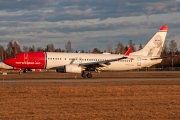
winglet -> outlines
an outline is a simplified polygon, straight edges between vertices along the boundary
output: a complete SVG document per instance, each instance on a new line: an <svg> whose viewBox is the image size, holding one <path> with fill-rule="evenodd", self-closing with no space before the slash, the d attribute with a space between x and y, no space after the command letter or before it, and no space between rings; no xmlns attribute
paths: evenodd
<svg viewBox="0 0 180 120"><path fill-rule="evenodd" d="M125 56L129 56L129 55L131 52L133 48L131 45L125 54Z"/></svg>

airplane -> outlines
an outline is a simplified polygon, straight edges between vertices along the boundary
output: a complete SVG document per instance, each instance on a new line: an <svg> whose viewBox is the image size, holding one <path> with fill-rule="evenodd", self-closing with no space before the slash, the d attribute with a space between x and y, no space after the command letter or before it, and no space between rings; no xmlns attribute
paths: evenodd
<svg viewBox="0 0 180 120"><path fill-rule="evenodd" d="M126 53L125 55L115 54L104 54L82 53L70 53L48 52L25 52L17 54L11 57L4 60L4 63L13 67L29 69L49 69L62 70L66 73L77 73L81 74L83 78L92 78L92 72L111 71L121 71L128 70L139 69L143 67L149 67L156 64L160 63L162 61L163 57L161 57L161 53L164 43L168 29L168 26L162 26L150 40L141 50L134 52L130 53L132 49L131 46L129 49Z"/></svg>
<svg viewBox="0 0 180 120"><path fill-rule="evenodd" d="M35 68L37 67L28 67L30 66L26 67L20 68L10 66L6 64L2 61L0 61L0 69L3 69L8 70L6 69L11 70L15 70L20 71L19 74L21 75L22 74L21 70L23 70L23 73L25 73L29 71L35 72L39 72L42 70L38 68L40 67ZM132 50L132 48L133 50L132 45L127 51L125 54L125 56L128 56ZM63 69L56 69L56 72L62 72ZM128 57L123 57L120 59L124 59ZM102 53L105 54L111 54L109 53ZM29 54L31 53L33 52L29 52ZM34 68L36 69L31 69ZM20 67L22 67L21 65Z"/></svg>

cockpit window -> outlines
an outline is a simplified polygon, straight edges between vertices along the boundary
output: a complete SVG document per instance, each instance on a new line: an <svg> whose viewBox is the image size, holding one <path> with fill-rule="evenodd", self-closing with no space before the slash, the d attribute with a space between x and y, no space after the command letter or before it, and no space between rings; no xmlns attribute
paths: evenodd
<svg viewBox="0 0 180 120"><path fill-rule="evenodd" d="M16 56L12 56L12 58L19 58Z"/></svg>

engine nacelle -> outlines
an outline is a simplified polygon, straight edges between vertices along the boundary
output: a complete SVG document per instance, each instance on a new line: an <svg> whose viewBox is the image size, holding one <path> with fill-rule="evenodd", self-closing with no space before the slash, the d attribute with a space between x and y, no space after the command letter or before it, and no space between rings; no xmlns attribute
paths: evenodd
<svg viewBox="0 0 180 120"><path fill-rule="evenodd" d="M33 72L40 72L42 70L40 69L29 69Z"/></svg>
<svg viewBox="0 0 180 120"><path fill-rule="evenodd" d="M82 72L82 68L75 64L69 64L71 65L66 65L64 71L64 72L69 73L81 73Z"/></svg>

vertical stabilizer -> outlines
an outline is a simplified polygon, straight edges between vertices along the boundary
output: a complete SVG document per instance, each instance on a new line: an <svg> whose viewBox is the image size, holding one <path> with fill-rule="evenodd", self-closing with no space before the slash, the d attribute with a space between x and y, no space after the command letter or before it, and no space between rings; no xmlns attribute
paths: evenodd
<svg viewBox="0 0 180 120"><path fill-rule="evenodd" d="M168 29L168 26L162 26L159 30L151 39L145 46L144 48L136 52L134 52L130 55L137 55L148 56L154 58L160 57L161 53L164 43Z"/></svg>

